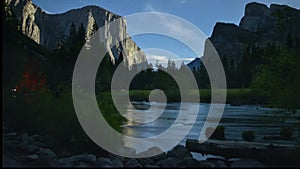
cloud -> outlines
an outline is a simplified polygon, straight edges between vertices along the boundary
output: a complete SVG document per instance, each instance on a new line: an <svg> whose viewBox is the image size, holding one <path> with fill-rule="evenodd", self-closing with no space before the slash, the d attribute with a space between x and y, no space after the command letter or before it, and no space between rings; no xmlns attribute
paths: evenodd
<svg viewBox="0 0 300 169"><path fill-rule="evenodd" d="M149 13L145 13L137 15L133 15L127 18L127 31L129 35L133 36L140 32L154 34L158 34L173 38L177 40L185 45L189 48L193 50L196 55L203 55L203 50L205 42L207 38L205 34L194 25L188 21L182 18L169 14L157 12L151 12ZM149 3L146 9L151 10L156 10Z"/></svg>
<svg viewBox="0 0 300 169"><path fill-rule="evenodd" d="M148 12L153 12L157 11L153 6L151 3L147 2L145 5L144 10Z"/></svg>
<svg viewBox="0 0 300 169"><path fill-rule="evenodd" d="M179 2L180 4L184 4L188 1L186 0L180 0Z"/></svg>
<svg viewBox="0 0 300 169"><path fill-rule="evenodd" d="M54 12L48 11L44 9L41 10L48 14L57 14Z"/></svg>
<svg viewBox="0 0 300 169"><path fill-rule="evenodd" d="M80 0L80 3L86 4L87 2L84 0Z"/></svg>
<svg viewBox="0 0 300 169"><path fill-rule="evenodd" d="M154 66L152 67L156 67L157 62L163 66L163 67L167 67L168 62L169 58L171 61L175 61L176 66L179 68L182 62L182 61L186 64L190 62L196 58L177 58L169 57L164 55L150 54L146 54L146 57L149 64L151 63Z"/></svg>
<svg viewBox="0 0 300 169"><path fill-rule="evenodd" d="M160 27L165 30L164 31L174 35L179 39L185 39L186 42L190 44L185 44L191 47L192 46L196 47L195 46L197 43L197 47L195 48L200 55L202 55L206 38L207 38L203 32L199 31L199 29L194 25L192 23L188 24L187 25L188 21L187 21L182 18L177 18L169 17L165 15L162 15L158 14L160 20L156 21L160 23L156 23L162 26Z"/></svg>

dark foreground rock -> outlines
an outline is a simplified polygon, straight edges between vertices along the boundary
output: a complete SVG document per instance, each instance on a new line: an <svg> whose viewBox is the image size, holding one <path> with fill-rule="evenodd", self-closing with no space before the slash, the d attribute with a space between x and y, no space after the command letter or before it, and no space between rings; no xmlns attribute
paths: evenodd
<svg viewBox="0 0 300 169"><path fill-rule="evenodd" d="M253 159L239 159L235 160L229 159L229 160L214 158L210 158L206 160L199 160L195 159L190 151L185 146L179 145L176 146L171 150L167 152L163 152L155 156L144 158L127 158L111 154L104 156L98 156L94 154L86 153L73 154L67 153L55 152L53 147L46 143L46 137L39 135L30 135L26 133L6 132L3 135L3 166L6 167L109 167L107 168L116 167L126 167L135 168L146 167L144 168L177 167L181 168L184 167L194 168L203 167L219 167L223 168L230 167L249 167L253 166L258 167L262 167L266 166L265 164ZM149 149L152 151L158 152L162 151L157 147Z"/></svg>

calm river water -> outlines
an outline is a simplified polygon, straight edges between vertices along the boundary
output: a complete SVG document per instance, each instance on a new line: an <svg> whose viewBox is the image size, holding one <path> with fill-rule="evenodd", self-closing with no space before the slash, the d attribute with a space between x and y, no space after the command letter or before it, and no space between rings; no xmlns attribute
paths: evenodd
<svg viewBox="0 0 300 169"><path fill-rule="evenodd" d="M225 140L242 140L242 132L248 130L254 131L255 135L255 141L259 142L295 144L298 138L299 142L300 132L295 129L294 134L294 139L290 140L264 140L263 136L279 136L280 129L286 126L291 126L299 122L299 111L291 116L283 118L283 116L277 113L277 109L266 108L258 106L250 105L237 106L225 105L225 107L220 124L225 127ZM167 130L174 122L178 115L181 104L179 103L168 103L165 109L156 120L148 123L135 123L129 120L122 126L124 134L130 136L144 138L153 137ZM185 138L181 140L180 144L185 145L186 138L193 139L198 139L200 134L201 129L206 119L211 104L186 103L184 109L188 113L184 120L178 121L177 125L181 125L183 127L192 127L190 131ZM148 109L150 105L148 102L134 102L132 104L138 109L143 110L143 111L138 112L131 107L124 107L126 111L123 115L127 117L127 119L142 119L146 121L151 121L157 110L164 108L164 104L158 102L154 102L152 110ZM182 130L178 130L170 137L162 141L168 142L182 132ZM194 124L193 122L195 117L197 118ZM129 147L130 143L128 143Z"/></svg>

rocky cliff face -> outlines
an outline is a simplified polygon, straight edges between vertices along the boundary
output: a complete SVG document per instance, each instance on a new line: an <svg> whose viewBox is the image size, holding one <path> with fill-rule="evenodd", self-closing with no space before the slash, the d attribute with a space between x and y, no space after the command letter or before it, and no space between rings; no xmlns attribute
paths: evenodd
<svg viewBox="0 0 300 169"><path fill-rule="evenodd" d="M105 45L113 63L117 59L121 52L122 52L126 65L130 68L135 62L141 66L147 66L147 61L145 55L133 41L128 36L126 32L126 20L123 18L104 9L97 6L87 6L80 9L76 9L60 14L48 14L43 11L30 0L5 0L6 9L14 13L14 14L20 22L20 28L24 34L32 39L37 43L51 50L59 48L60 44L66 40L70 34L70 28L73 22L77 31L82 24L86 32L86 40L88 40L92 33L95 32L95 24L99 28L112 21L117 20L117 27L109 28L108 26L104 34L101 39ZM118 39L124 39L124 41L118 42ZM109 48L112 46L116 46L111 49ZM133 55L138 51L138 54Z"/></svg>
<svg viewBox="0 0 300 169"><path fill-rule="evenodd" d="M195 58L195 59L186 65L193 71L199 71L200 70L200 66L201 62L200 58Z"/></svg>
<svg viewBox="0 0 300 169"><path fill-rule="evenodd" d="M235 66L242 61L244 56L247 52L251 54L251 51L246 51L251 49L251 47L260 48L265 48L270 45L275 46L279 48L285 47L289 38L292 42L294 46L299 45L300 31L300 11L296 9L283 5L277 5L273 4L269 7L263 4L253 2L246 5L244 17L240 21L239 25L230 24L226 23L217 23L215 26L211 37L209 38L221 58L222 59L226 58L227 61L233 60ZM204 51L204 57L208 52Z"/></svg>

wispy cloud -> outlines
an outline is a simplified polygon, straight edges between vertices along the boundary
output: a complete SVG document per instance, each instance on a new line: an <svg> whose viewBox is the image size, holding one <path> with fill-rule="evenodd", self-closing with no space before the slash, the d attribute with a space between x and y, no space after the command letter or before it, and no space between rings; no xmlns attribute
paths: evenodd
<svg viewBox="0 0 300 169"><path fill-rule="evenodd" d="M179 2L180 4L184 4L188 1L186 0L180 0Z"/></svg>
<svg viewBox="0 0 300 169"><path fill-rule="evenodd" d="M203 50L206 38L205 34L200 31L196 26L190 23L182 18L178 18L170 17L166 15L162 15L158 14L158 15L160 19L156 21L159 26L161 31L167 32L175 36L172 37L175 38L179 38L177 39L182 40L184 39L188 46L190 47L194 47L197 51L199 55L203 55Z"/></svg>
<svg viewBox="0 0 300 169"><path fill-rule="evenodd" d="M86 4L87 2L84 0L80 0L80 3Z"/></svg>
<svg viewBox="0 0 300 169"><path fill-rule="evenodd" d="M146 13L138 15L134 15L125 19L127 19L127 30L129 35L133 36L141 32L145 34L157 34L172 38L178 41L187 47L192 51L185 56L193 56L194 55L199 57L203 55L203 49L207 38L204 33L201 32L196 26L184 19L173 15L157 12L153 12L149 13ZM151 52L150 54L143 49L142 50L149 56L148 61L153 64L158 60L163 64L167 63L169 56L173 56L161 52L155 53ZM178 55L178 54L181 49L176 46L176 49L170 51L174 52L178 52L177 54L172 54L175 56L184 56L183 54ZM171 48L174 48L163 40L159 42ZM148 9L154 9L153 6L148 6ZM168 58L162 58L162 56L167 56ZM162 44L161 48L165 47ZM153 40L154 44L156 40ZM181 62L179 60L179 65Z"/></svg>
<svg viewBox="0 0 300 169"><path fill-rule="evenodd" d="M44 9L41 10L48 14L56 14L56 13L49 11L48 11Z"/></svg>
<svg viewBox="0 0 300 169"><path fill-rule="evenodd" d="M145 5L144 10L148 12L158 12L158 9L154 8L153 4L148 2L146 2Z"/></svg>

